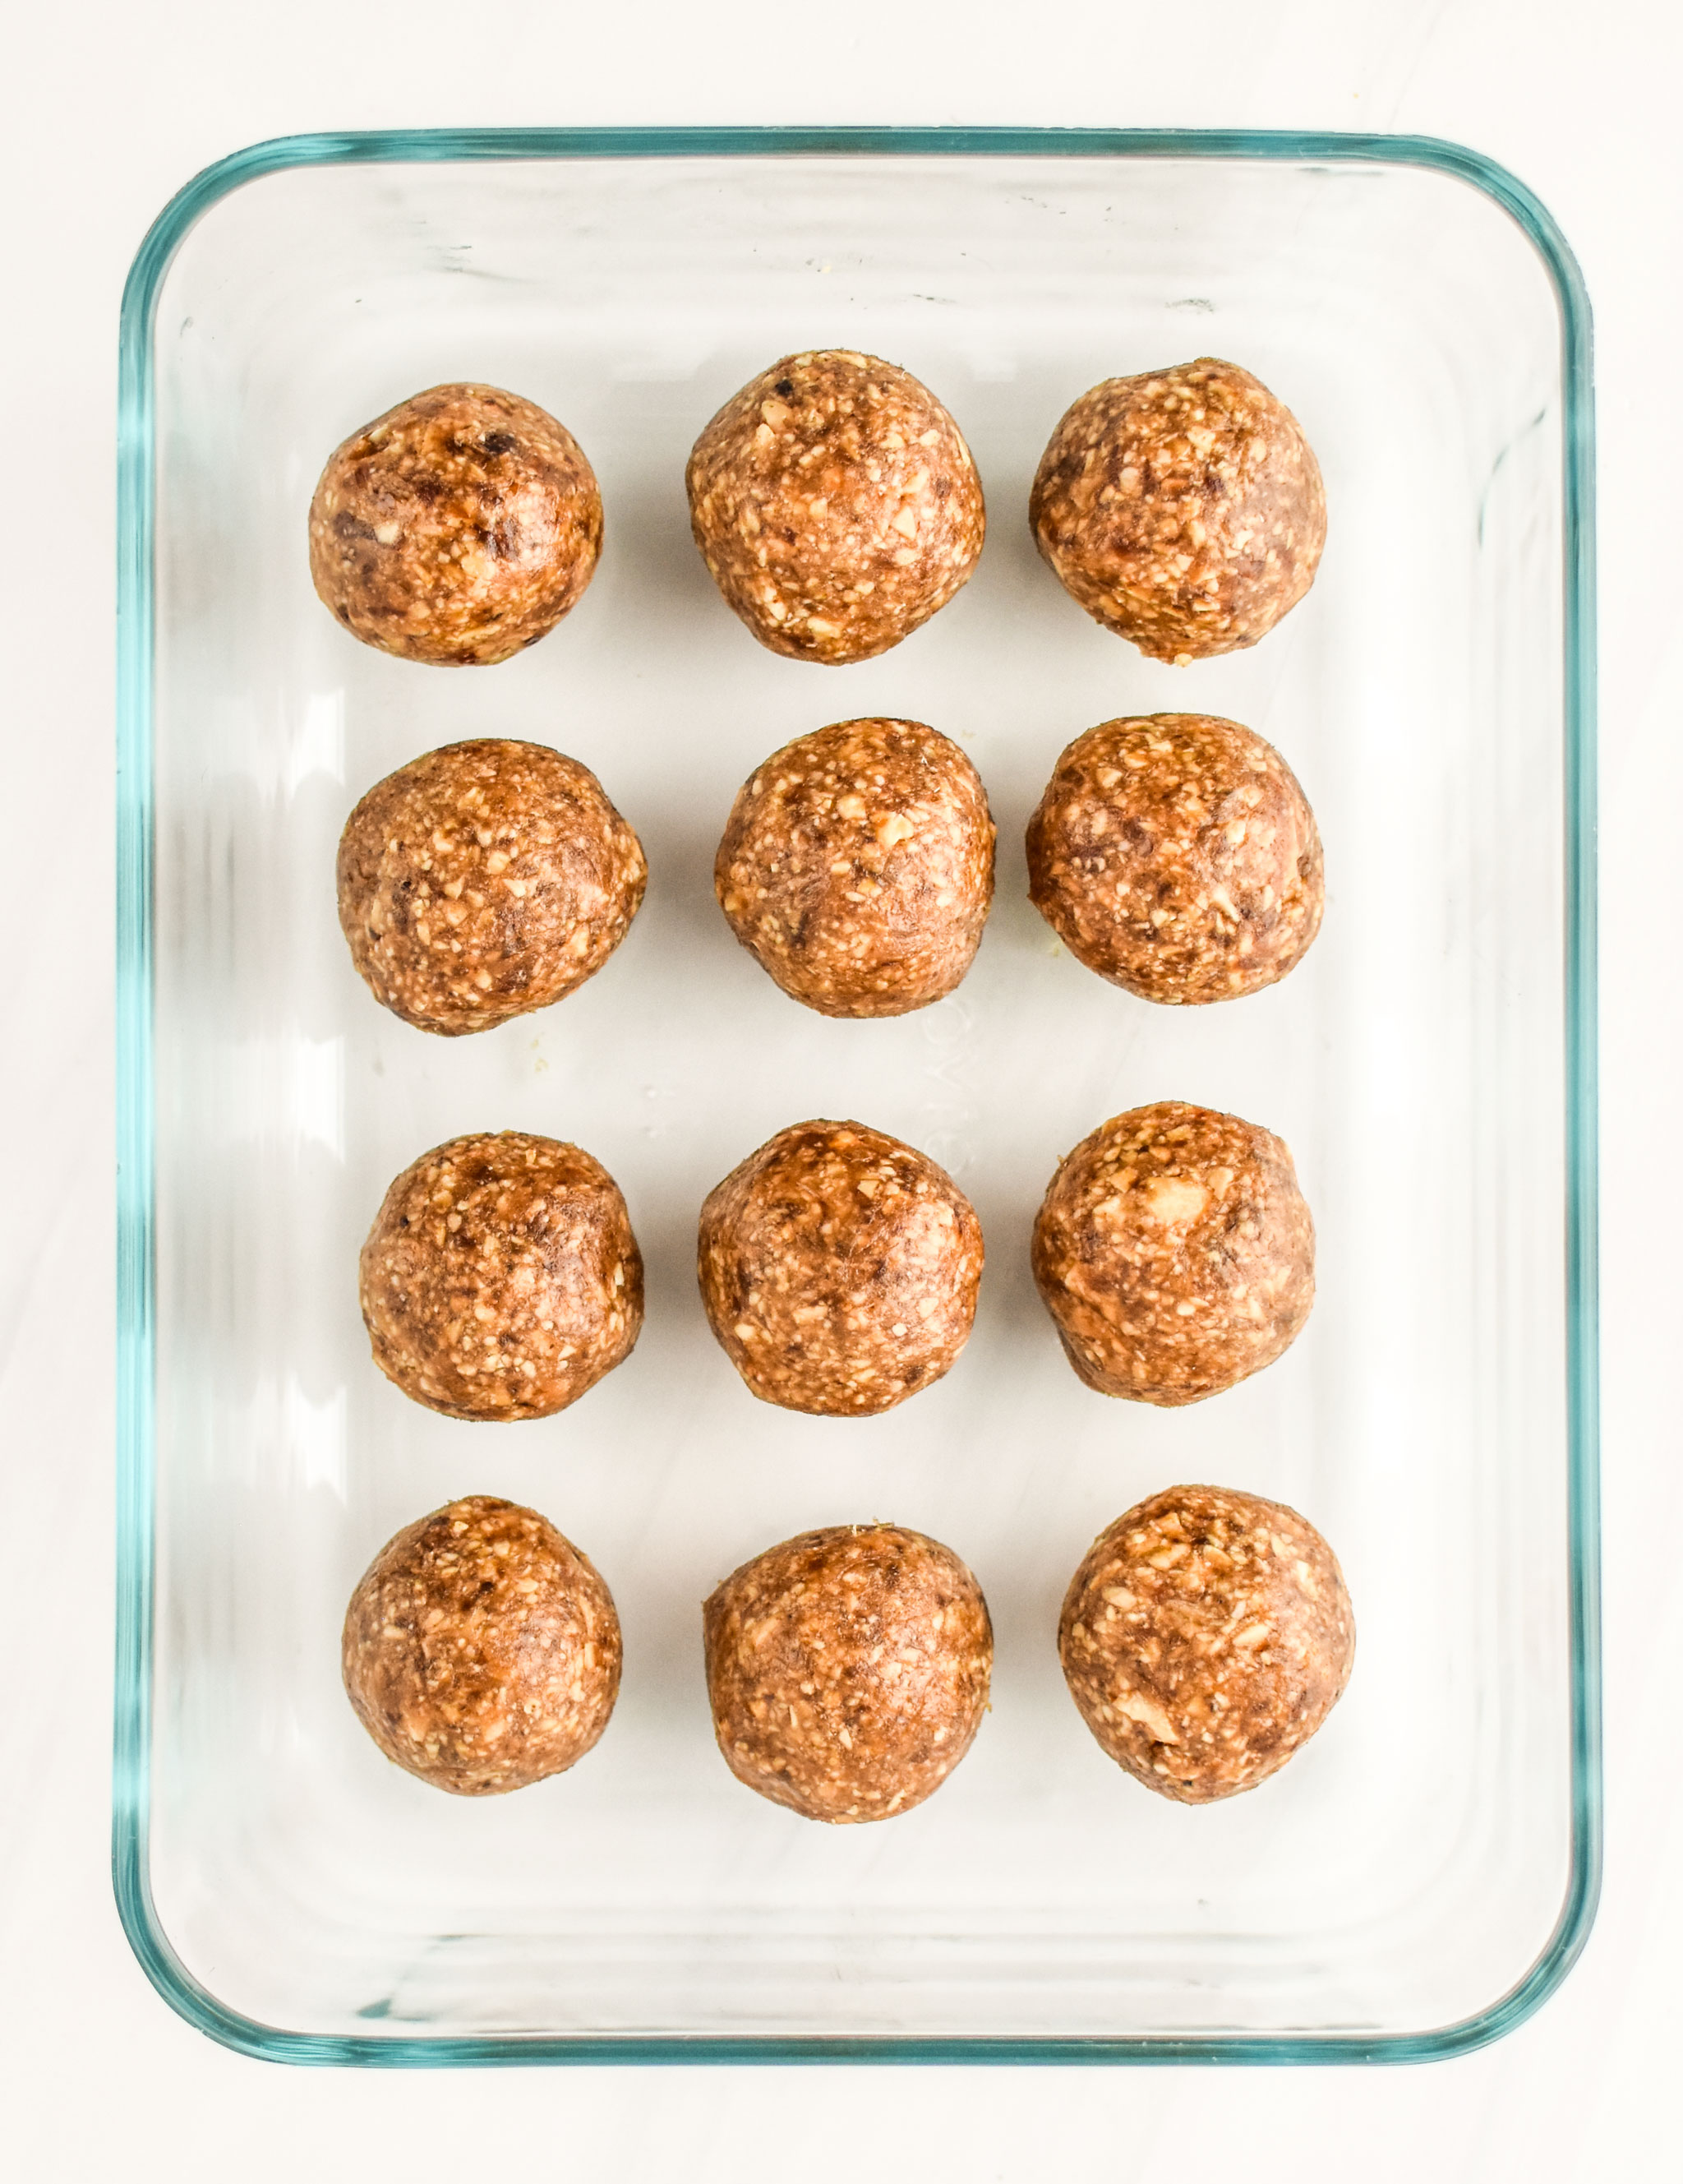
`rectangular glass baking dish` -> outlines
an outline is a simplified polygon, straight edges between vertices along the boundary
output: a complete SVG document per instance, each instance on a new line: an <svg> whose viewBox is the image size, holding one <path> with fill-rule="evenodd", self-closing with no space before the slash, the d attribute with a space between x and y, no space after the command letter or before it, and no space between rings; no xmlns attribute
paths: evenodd
<svg viewBox="0 0 1683 2184"><path fill-rule="evenodd" d="M309 136L254 148L200 176L161 214L136 259L123 309L119 531L119 1542L114 1865L119 1910L141 1963L183 2016L232 2047L276 2059L383 2064L630 2059L1416 2060L1469 2048L1518 2023L1564 1975L1594 1915L1599 1840L1595 1290L1592 431L1588 305L1558 230L1524 186L1472 153L1412 138L1114 132L730 131ZM1360 1639L1352 1688L1317 1741L1263 1790L1203 1811L1160 1804L1105 1761L1064 1696L1053 1641L1062 1588L1094 1533L1149 1490L1206 1479L1286 1499L1326 1531L1350 1580ZM824 676L761 652L719 602L687 534L681 470L693 434L751 370L800 345L855 345L908 365L952 406L976 452L991 520L980 571L947 612L885 658ZM646 910L614 962L563 1006L463 1042L425 1039L376 1008L353 974L333 916L333 845L355 797L420 750L486 732L548 740L589 763L642 835L653 872ZM934 1533L976 1568L997 1624L993 1713L941 1795L891 1826L817 1829L742 1791L714 1752L699 1664L699 1600L736 1563L804 1526L881 1516ZM1317 807L1330 875L1323 937L1288 982L1230 1007L1153 1010L1064 956L1025 900L1022 826L1063 744L1116 713L1194 708L1240 717L1280 744ZM1036 559L1025 514L1036 454L1066 403L1097 379L1210 352L1247 365L1296 410L1326 471L1331 537L1310 598L1255 650L1180 671L1148 662L1086 619ZM1295 1349L1255 1381L1180 1412L1104 1401L1075 1381L1027 1277L1027 1228L1056 1159L1106 1115L1166 1095L1234 1109L1291 1143L1319 1228L1319 1302ZM975 1337L949 1378L885 1418L836 1424L757 1406L709 1339L693 1283L694 1217L708 1187L775 1128L811 1114L858 1115L942 1160L978 1205L990 1252ZM929 720L965 742L1000 822L999 895L977 965L956 995L906 1019L837 1024L787 1002L734 944L710 897L711 853L736 785L769 749L829 720L881 711ZM577 1139L623 1184L649 1268L649 1321L632 1360L570 1412L512 1430L454 1424L407 1404L370 1365L355 1305L354 1253L389 1177L446 1135L506 1125ZM344 434L415 388L469 376L530 394L575 431L603 481L608 545L593 588L553 638L487 676L433 673L358 647L312 596L303 521L319 465ZM353 1582L390 1532L452 1496L479 1490L534 1503L592 1552L621 1607L626 1676L609 1734L577 1771L506 1799L453 1801L389 1768L357 1728L338 1684L337 1628Z"/></svg>

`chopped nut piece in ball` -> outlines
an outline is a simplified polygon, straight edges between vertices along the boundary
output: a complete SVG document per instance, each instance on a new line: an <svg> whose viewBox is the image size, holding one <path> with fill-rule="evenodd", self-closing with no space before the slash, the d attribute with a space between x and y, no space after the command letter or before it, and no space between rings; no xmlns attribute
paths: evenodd
<svg viewBox="0 0 1683 2184"><path fill-rule="evenodd" d="M792 1410L830 1416L869 1416L888 1410L947 1373L971 1332L984 1255L980 1226L969 1201L936 1163L891 1136L858 1123L814 1120L780 1131L716 1186L702 1209L698 1244L698 1281L713 1331L753 1396Z"/></svg>
<svg viewBox="0 0 1683 2184"><path fill-rule="evenodd" d="M342 1640L344 1683L358 1717L386 1757L427 1783L460 1796L485 1796L515 1790L572 1767L600 1739L615 1703L621 1669L621 1630L609 1590L587 1558L538 1513L491 1496L458 1500L401 1530L383 1549L354 1590Z"/></svg>
<svg viewBox="0 0 1683 2184"><path fill-rule="evenodd" d="M1300 1333L1313 1305L1314 1233L1286 1145L1266 1130L1228 1114L1166 1100L1114 1117L1076 1146L1059 1165L1035 1222L1032 1251L1033 1274L1076 1373L1099 1392L1172 1407L1219 1393L1275 1361Z"/></svg>
<svg viewBox="0 0 1683 2184"><path fill-rule="evenodd" d="M835 724L792 742L764 762L737 794L714 862L714 892L736 936L785 992L823 1014L840 1017L894 1017L928 1005L956 988L972 962L991 899L995 832L981 781L966 755L946 737L918 722L868 717Z"/></svg>
<svg viewBox="0 0 1683 2184"><path fill-rule="evenodd" d="M347 820L338 850L337 884L340 921L358 971L378 1000L414 1028L448 1037L478 1032L563 999L600 969L622 940L642 900L647 872L640 842L587 768L543 744L479 738L440 749L403 767L369 789Z"/></svg>
<svg viewBox="0 0 1683 2184"><path fill-rule="evenodd" d="M1305 953L1319 930L1324 903L1323 853L1313 813L1294 776L1272 745L1236 722L1197 713L1114 719L1086 733L1065 749L1026 833L1030 899L1070 951L1091 971L1144 999L1166 1004L1203 1004L1247 994L1281 979Z"/></svg>
<svg viewBox="0 0 1683 2184"><path fill-rule="evenodd" d="M1224 654L1256 644L1308 592L1319 565L1327 528L1323 482L1317 461L1292 414L1250 373L1232 364L1206 357L1186 365L1101 382L1075 403L1058 425L1041 460L1030 497L1030 521L1039 549L1068 591L1090 615L1155 659L1177 663Z"/></svg>
<svg viewBox="0 0 1683 2184"><path fill-rule="evenodd" d="M1319 1729L1347 1685L1354 1658L1354 1624L1339 1563L1320 1534L1295 1511L1249 1493L1186 1485L1161 1492L1118 1518L1097 1539L1070 1582L1059 1622L1059 1653L1070 1691L1095 1739L1108 1756L1145 1786L1180 1802L1207 1803L1251 1788L1276 1772Z"/></svg>
<svg viewBox="0 0 1683 2184"><path fill-rule="evenodd" d="M881 1820L910 1810L934 1793L970 1747L987 1706L993 1641L986 1604L971 1572L948 1548L914 1531L880 1524L813 1530L768 1550L725 1580L704 1604L706 1674L716 1736L727 1765L746 1786L810 1819L843 1824Z"/></svg>
<svg viewBox="0 0 1683 2184"><path fill-rule="evenodd" d="M622 1195L604 1167L578 1147L520 1132L459 1136L422 1156L392 1184L360 1255L360 1301L375 1363L403 1392L430 1408L468 1421L543 1418L569 1407L630 1353L643 1318L643 1266Z"/></svg>
<svg viewBox="0 0 1683 2184"><path fill-rule="evenodd" d="M984 541L985 515L981 487L962 432L941 403L911 374L881 359L841 349L787 355L734 395L704 428L690 456L686 480L694 538L727 604L763 644L783 655L833 665L863 660L886 651L946 605L969 576Z"/></svg>
<svg viewBox="0 0 1683 2184"><path fill-rule="evenodd" d="M414 396L352 436L328 460L308 512L310 570L318 595L348 631L364 643L401 658L437 665L494 664L537 642L571 610L591 581L601 549L603 516L596 477L572 434L536 404L492 387L449 383Z"/></svg>

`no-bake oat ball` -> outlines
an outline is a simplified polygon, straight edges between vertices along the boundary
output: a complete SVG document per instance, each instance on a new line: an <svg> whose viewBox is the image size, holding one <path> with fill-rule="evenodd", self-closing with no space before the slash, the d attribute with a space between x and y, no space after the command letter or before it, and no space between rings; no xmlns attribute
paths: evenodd
<svg viewBox="0 0 1683 2184"><path fill-rule="evenodd" d="M1315 457L1291 412L1252 374L1224 360L1204 357L1186 365L1102 382L1076 400L1060 421L1043 454L1031 491L1030 522L1040 550L1071 595L1090 615L1155 659L1179 664L1253 645L1304 595L1316 575L1327 526L1322 477Z"/></svg>
<svg viewBox="0 0 1683 2184"><path fill-rule="evenodd" d="M631 1351L643 1321L643 1267L624 1199L608 1172L580 1147L521 1132L459 1136L424 1155L392 1184L360 1254L360 1301L375 1363L401 1390L427 1407L467 1421L546 1418L575 1401Z"/></svg>
<svg viewBox="0 0 1683 2184"><path fill-rule="evenodd" d="M379 1001L414 1028L448 1037L477 1032L561 1000L599 970L622 940L642 900L647 872L640 842L586 767L543 744L478 738L440 749L403 767L369 790L347 821L337 854L339 918L358 971Z"/></svg>
<svg viewBox="0 0 1683 2184"><path fill-rule="evenodd" d="M403 659L447 666L499 663L545 636L576 604L592 577L603 538L602 503L593 471L571 433L536 404L492 387L453 383L431 388L393 408L344 442L330 458L311 501L308 527L311 574L319 596L347 629L363 642Z"/></svg>
<svg viewBox="0 0 1683 2184"><path fill-rule="evenodd" d="M1296 777L1270 744L1236 722L1197 713L1115 719L1091 730L1066 748L1026 831L1030 899L1067 947L1087 968L1141 997L1160 1003L1198 1005L1247 994L1281 979L1303 956L1319 928L1324 901L1323 850L1313 814Z"/></svg>
<svg viewBox="0 0 1683 2184"><path fill-rule="evenodd" d="M950 739L919 722L869 717L837 723L794 741L764 762L738 793L714 861L714 893L736 936L785 992L820 1013L836 1017L894 1017L928 1005L956 988L973 961L992 895L995 831L981 781L966 755Z"/></svg>
<svg viewBox="0 0 1683 2184"><path fill-rule="evenodd" d="M352 1596L342 1636L343 1680L358 1717L386 1757L431 1786L464 1797L514 1791L572 1767L600 1738L615 1703L621 1669L621 1630L609 1590L587 1558L538 1513L492 1496L458 1500L401 1530L376 1557Z"/></svg>
<svg viewBox="0 0 1683 2184"><path fill-rule="evenodd" d="M984 1254L980 1226L969 1201L941 1167L908 1145L857 1123L816 1120L785 1128L752 1155L709 1194L700 1215L697 1269L703 1299L714 1334L753 1396L789 1409L827 1416L857 1417L882 1413L939 1379L954 1364L971 1330Z"/></svg>
<svg viewBox="0 0 1683 2184"><path fill-rule="evenodd" d="M1145 1786L1179 1802L1207 1803L1255 1786L1277 1771L1320 1726L1346 1687L1353 1662L1355 1625L1337 1559L1315 1528L1291 1508L1250 1494L1196 1485L1168 1489L1119 1518L1097 1539L1073 1578L1059 1618L1059 1654L1071 1694L1097 1742L1110 1758Z"/></svg>
<svg viewBox="0 0 1683 2184"><path fill-rule="evenodd" d="M880 1820L908 1811L933 1794L969 1748L987 1706L993 1644L988 1610L975 1577L953 1551L914 1530L878 1524L813 1530L766 1551L723 1581L703 1607L704 1644L709 1696L719 1748L737 1779L763 1796L811 1819L842 1824Z"/></svg>
<svg viewBox="0 0 1683 2184"><path fill-rule="evenodd" d="M1286 1145L1267 1130L1235 1117L1177 1101L1162 1101L1112 1117L1076 1146L1059 1165L1035 1222L1032 1247L1033 1275L1075 1370L1086 1384L1104 1394L1174 1407L1221 1392L1275 1361L1306 1323L1314 1299L1314 1230Z"/></svg>
<svg viewBox="0 0 1683 2184"><path fill-rule="evenodd" d="M727 604L763 644L786 656L836 665L866 660L889 649L947 604L970 574L984 541L983 491L964 439L949 413L913 375L880 359L842 349L787 355L734 395L704 428L690 456L686 480L694 538Z"/></svg>

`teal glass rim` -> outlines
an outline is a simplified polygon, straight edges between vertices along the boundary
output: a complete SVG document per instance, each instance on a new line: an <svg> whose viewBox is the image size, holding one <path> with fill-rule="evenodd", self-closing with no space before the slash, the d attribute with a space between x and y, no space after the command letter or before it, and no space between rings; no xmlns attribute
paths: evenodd
<svg viewBox="0 0 1683 2184"><path fill-rule="evenodd" d="M515 129L298 134L253 145L196 176L162 210L136 253L121 302L118 475L118 679L117 679L117 1574L113 1797L113 1883L121 1922L144 1972L187 2023L236 2051L275 2062L377 2067L484 2066L490 2064L879 2063L1317 2064L1429 2061L1469 2052L1521 2025L1556 1990L1582 1949L1595 1917L1602 1864L1598 1333L1595 504L1591 314L1580 269L1558 226L1535 195L1510 173L1481 154L1447 142L1408 135L1026 128ZM253 2021L219 2002L180 1961L158 1920L152 1899L148 1848L154 1581L154 1263L152 907L153 662L153 306L175 251L197 220L236 188L287 169L342 164L684 158L709 154L1264 159L1425 168L1463 181L1493 200L1516 222L1541 259L1558 301L1563 364L1564 881L1564 947L1571 1867L1557 1925L1545 1947L1519 1981L1474 2016L1418 2034L1369 2036L1344 2032L1104 2036L546 2035L431 2037L314 2035Z"/></svg>

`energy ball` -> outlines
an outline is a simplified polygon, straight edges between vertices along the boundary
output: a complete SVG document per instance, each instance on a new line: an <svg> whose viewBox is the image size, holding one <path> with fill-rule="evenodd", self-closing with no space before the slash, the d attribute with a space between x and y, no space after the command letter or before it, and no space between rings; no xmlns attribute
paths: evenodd
<svg viewBox="0 0 1683 2184"><path fill-rule="evenodd" d="M910 1810L932 1795L970 1747L987 1706L993 1642L987 1606L971 1572L947 1547L917 1532L884 1524L813 1530L771 1548L738 1569L714 1591L703 1610L706 1669L715 1736L727 1765L746 1786L808 1819L842 1825L885 1819Z"/></svg>
<svg viewBox="0 0 1683 2184"><path fill-rule="evenodd" d="M360 1255L360 1301L375 1364L404 1394L432 1410L466 1421L545 1418L569 1407L630 1353L643 1322L643 1267L624 1199L608 1171L579 1147L521 1132L459 1136L423 1156L391 1184Z"/></svg>
<svg viewBox="0 0 1683 2184"><path fill-rule="evenodd" d="M984 1256L981 1228L970 1203L937 1164L894 1138L857 1123L814 1120L781 1130L714 1188L701 1209L697 1267L701 1293L713 1331L753 1395L787 1409L836 1418L884 1412L946 1374L970 1334Z"/></svg>
<svg viewBox="0 0 1683 2184"><path fill-rule="evenodd" d="M686 482L694 538L727 604L763 644L784 656L836 665L867 660L890 649L944 606L969 577L982 547L986 516L981 487L964 439L949 413L914 376L881 359L842 349L785 356L733 396L703 429L688 460Z"/></svg>
<svg viewBox="0 0 1683 2184"><path fill-rule="evenodd" d="M615 1704L622 1663L620 1624L608 1587L587 1558L538 1513L494 1497L474 1496L455 1502L401 1530L383 1549L354 1590L342 1640L344 1682L357 1716L385 1756L424 1781L458 1796L486 1796L518 1789L572 1767L599 1740Z"/></svg>
<svg viewBox="0 0 1683 2184"><path fill-rule="evenodd" d="M1320 1726L1347 1684L1353 1660L1355 1625L1339 1563L1319 1531L1290 1507L1245 1493L1195 1485L1169 1488L1119 1518L1097 1539L1075 1574L1063 1605L1058 1643L1066 1681L1087 1726L1108 1756L1147 1787L1182 1803L1208 1803L1253 1787L1277 1771Z"/></svg>
<svg viewBox="0 0 1683 2184"><path fill-rule="evenodd" d="M312 499L308 526L311 573L318 595L353 637L398 658L443 666L496 664L539 641L572 609L592 580L603 543L603 506L592 469L569 431L533 403L492 387L452 383L430 389L395 407L343 443L330 458Z"/></svg>
<svg viewBox="0 0 1683 2184"><path fill-rule="evenodd" d="M1271 744L1236 722L1201 714L1167 714L1113 720L1091 730L1066 748L1026 831L1030 900L1067 947L1090 970L1143 999L1165 1004L1201 1005L1252 993L1286 976L1317 935L1324 906L1323 853L1313 813L1295 777Z"/></svg>
<svg viewBox="0 0 1683 2184"><path fill-rule="evenodd" d="M357 970L377 1000L414 1028L448 1037L478 1032L563 999L600 969L624 938L643 899L647 872L640 841L586 767L543 744L479 738L437 749L391 774L361 799L344 827L336 859L339 916Z"/></svg>
<svg viewBox="0 0 1683 2184"><path fill-rule="evenodd" d="M1180 664L1254 645L1309 589L1326 537L1325 495L1319 467L1294 416L1259 381L1236 365L1205 357L1177 367L1103 382L1074 404L1055 428L1031 488L1030 521L1039 549L1069 593L1092 616L1156 660Z"/></svg>
<svg viewBox="0 0 1683 2184"><path fill-rule="evenodd" d="M840 722L792 742L764 763L738 793L715 859L714 893L737 938L786 994L830 1017L890 1017L926 1006L953 990L964 977L977 948L992 896L995 832L982 783L967 755L945 736L919 722L871 718Z"/></svg>
<svg viewBox="0 0 1683 2184"><path fill-rule="evenodd" d="M1031 1243L1033 1274L1075 1371L1087 1385L1106 1395L1174 1407L1221 1392L1275 1361L1301 1332L1314 1301L1314 1228L1286 1146L1269 1131L1231 1116L1177 1101L1162 1101L1112 1117L1076 1146L1060 1164L1037 1215Z"/></svg>

